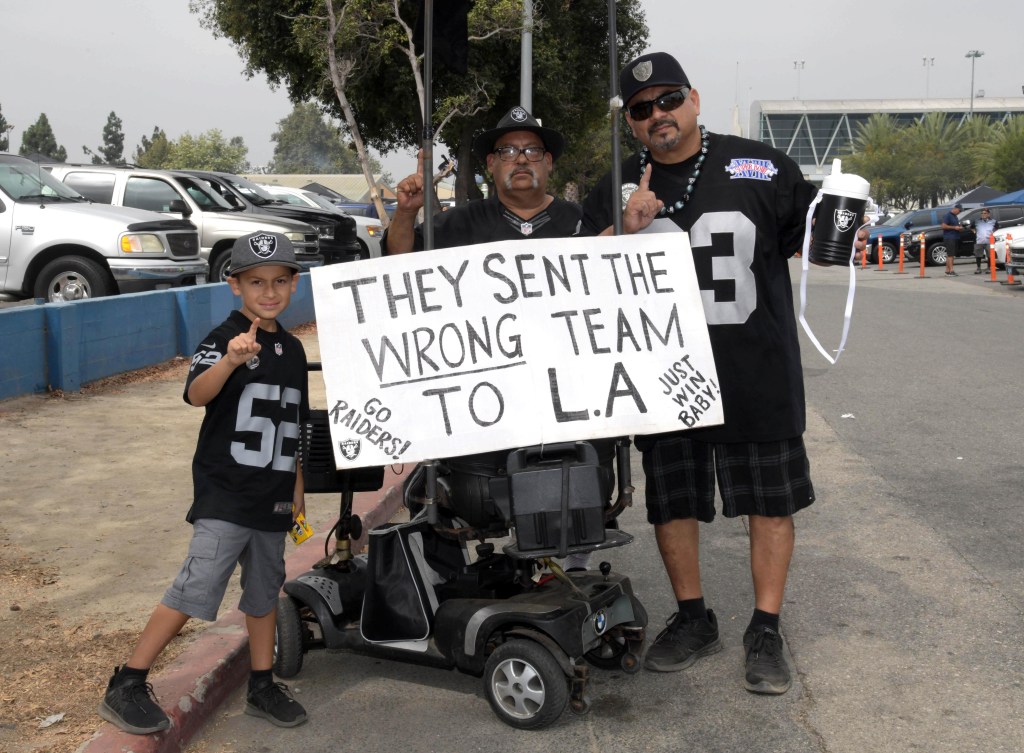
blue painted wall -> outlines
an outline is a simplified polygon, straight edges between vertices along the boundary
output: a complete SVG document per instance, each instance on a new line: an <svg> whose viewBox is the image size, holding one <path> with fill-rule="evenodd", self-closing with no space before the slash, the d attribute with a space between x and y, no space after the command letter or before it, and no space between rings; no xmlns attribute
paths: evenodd
<svg viewBox="0 0 1024 753"><path fill-rule="evenodd" d="M60 303L0 309L0 399L49 390L78 391L83 384L116 374L160 363L178 355L191 356L197 343L239 304L226 283L213 284ZM309 273L300 275L298 289L280 320L288 328L315 320Z"/></svg>

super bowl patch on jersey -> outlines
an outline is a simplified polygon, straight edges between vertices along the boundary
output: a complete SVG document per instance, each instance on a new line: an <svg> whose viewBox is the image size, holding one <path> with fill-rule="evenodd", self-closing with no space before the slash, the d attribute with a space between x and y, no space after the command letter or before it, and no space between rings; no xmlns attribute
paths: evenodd
<svg viewBox="0 0 1024 753"><path fill-rule="evenodd" d="M735 158L725 167L725 171L729 173L732 179L752 179L766 181L770 181L772 177L778 174L779 170L770 159Z"/></svg>

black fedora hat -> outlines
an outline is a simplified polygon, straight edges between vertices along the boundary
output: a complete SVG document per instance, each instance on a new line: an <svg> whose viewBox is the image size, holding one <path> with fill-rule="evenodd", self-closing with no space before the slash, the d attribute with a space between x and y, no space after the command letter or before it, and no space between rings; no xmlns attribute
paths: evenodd
<svg viewBox="0 0 1024 753"><path fill-rule="evenodd" d="M486 158L489 153L493 152L495 143L499 137L506 133L518 131L528 131L538 134L541 138L547 151L552 155L552 159L556 160L561 155L564 145L564 139L558 131L541 126L537 120L521 106L516 106L509 111L498 123L497 127L483 132L476 136L473 141L472 148L473 152L481 161L486 162Z"/></svg>

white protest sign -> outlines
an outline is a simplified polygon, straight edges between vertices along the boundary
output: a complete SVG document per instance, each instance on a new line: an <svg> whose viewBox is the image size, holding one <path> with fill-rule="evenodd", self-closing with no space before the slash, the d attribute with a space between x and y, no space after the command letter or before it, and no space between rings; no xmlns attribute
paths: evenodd
<svg viewBox="0 0 1024 753"><path fill-rule="evenodd" d="M511 241L413 253L314 268L311 277L335 462L339 469L441 458L545 443L662 432L720 424L723 420L720 391L693 264L685 232L634 236Z"/></svg>

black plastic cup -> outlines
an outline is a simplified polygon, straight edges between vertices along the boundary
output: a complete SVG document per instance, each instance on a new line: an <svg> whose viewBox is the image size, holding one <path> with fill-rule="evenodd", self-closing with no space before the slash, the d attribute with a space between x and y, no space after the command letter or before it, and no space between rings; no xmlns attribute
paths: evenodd
<svg viewBox="0 0 1024 753"><path fill-rule="evenodd" d="M822 265L848 265L853 255L857 230L862 225L867 203L867 198L859 198L824 192L815 212L815 218L809 256L811 262Z"/></svg>

